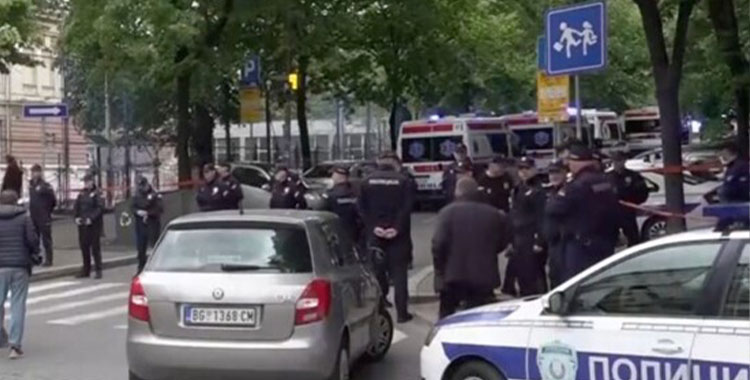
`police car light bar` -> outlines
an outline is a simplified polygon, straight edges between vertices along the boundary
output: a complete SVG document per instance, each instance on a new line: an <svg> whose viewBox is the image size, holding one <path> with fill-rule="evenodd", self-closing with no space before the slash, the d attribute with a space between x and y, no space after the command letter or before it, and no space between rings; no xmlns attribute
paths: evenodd
<svg viewBox="0 0 750 380"><path fill-rule="evenodd" d="M713 217L718 218L717 229L722 230L733 225L738 224L744 227L740 228L750 228L750 203L729 203L727 204L706 205L703 210L703 215L707 217Z"/></svg>

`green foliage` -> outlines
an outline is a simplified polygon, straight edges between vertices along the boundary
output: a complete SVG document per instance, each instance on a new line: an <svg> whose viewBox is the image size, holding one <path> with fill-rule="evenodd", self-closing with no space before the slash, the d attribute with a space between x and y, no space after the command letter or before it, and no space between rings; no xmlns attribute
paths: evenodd
<svg viewBox="0 0 750 380"><path fill-rule="evenodd" d="M15 64L28 65L33 65L37 63L27 53L29 49L33 49L38 41L36 40L37 25L34 18L34 12L36 8L32 0L2 0L0 3L0 73L8 73L10 66Z"/></svg>

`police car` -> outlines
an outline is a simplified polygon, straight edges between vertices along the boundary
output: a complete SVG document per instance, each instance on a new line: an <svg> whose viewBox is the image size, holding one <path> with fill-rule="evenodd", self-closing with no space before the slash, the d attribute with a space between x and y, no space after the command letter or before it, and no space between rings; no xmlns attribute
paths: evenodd
<svg viewBox="0 0 750 380"><path fill-rule="evenodd" d="M597 264L543 296L490 305L457 313L438 322L428 336L421 353L421 376L425 380L750 380L750 230L716 232L711 230L694 231L660 238L623 251ZM741 205L731 212L747 220L750 205Z"/></svg>

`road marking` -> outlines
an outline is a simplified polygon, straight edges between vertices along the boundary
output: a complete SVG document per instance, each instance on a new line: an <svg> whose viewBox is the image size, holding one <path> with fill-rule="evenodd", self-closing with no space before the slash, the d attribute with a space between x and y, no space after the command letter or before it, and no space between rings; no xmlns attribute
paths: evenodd
<svg viewBox="0 0 750 380"><path fill-rule="evenodd" d="M37 297L29 298L27 301L27 306L46 301L60 299L77 296L85 294L113 288L126 286L126 284L118 283L104 283L100 284L86 287L68 291L59 293L55 293Z"/></svg>
<svg viewBox="0 0 750 380"><path fill-rule="evenodd" d="M128 326L125 324L121 324L119 325L115 325L113 328L117 330L127 330Z"/></svg>
<svg viewBox="0 0 750 380"><path fill-rule="evenodd" d="M49 314L85 306L97 303L106 302L117 300L121 300L125 303L129 294L128 292L116 292L118 293L109 294L92 298L87 300L70 302L49 307L30 311L27 315L31 316L38 315Z"/></svg>
<svg viewBox="0 0 750 380"><path fill-rule="evenodd" d="M392 345L397 343L407 338L407 335L402 332L399 330L395 329L393 333L392 341Z"/></svg>
<svg viewBox="0 0 750 380"><path fill-rule="evenodd" d="M60 282L55 282L47 284L31 286L28 293L31 294L64 287L67 287L78 284L80 283L76 281L58 281Z"/></svg>
<svg viewBox="0 0 750 380"><path fill-rule="evenodd" d="M48 324L61 325L66 325L70 326L92 321L108 318L110 317L124 315L128 309L128 305L124 305L109 309L98 312L84 314L73 317L61 319L53 320L47 322Z"/></svg>

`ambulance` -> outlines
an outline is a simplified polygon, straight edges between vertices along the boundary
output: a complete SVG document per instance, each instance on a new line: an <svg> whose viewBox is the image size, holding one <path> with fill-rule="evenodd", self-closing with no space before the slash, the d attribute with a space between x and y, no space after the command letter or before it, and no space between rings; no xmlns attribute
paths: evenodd
<svg viewBox="0 0 750 380"><path fill-rule="evenodd" d="M508 132L503 119L498 117L446 117L404 122L401 126L398 140L397 153L406 168L414 175L418 189L417 199L421 201L438 200L442 199L441 185L444 167L454 162L453 154L457 145L462 143L467 147L468 155L473 163L481 165L489 162L494 156L501 155L508 157L513 156L508 138Z"/></svg>
<svg viewBox="0 0 750 380"><path fill-rule="evenodd" d="M631 153L636 154L653 149L661 147L661 138L660 113L658 107L642 107L644 108L633 109L625 111L622 116L623 124L625 133Z"/></svg>

